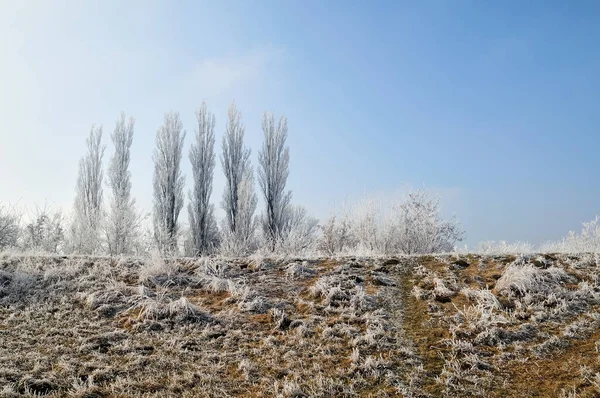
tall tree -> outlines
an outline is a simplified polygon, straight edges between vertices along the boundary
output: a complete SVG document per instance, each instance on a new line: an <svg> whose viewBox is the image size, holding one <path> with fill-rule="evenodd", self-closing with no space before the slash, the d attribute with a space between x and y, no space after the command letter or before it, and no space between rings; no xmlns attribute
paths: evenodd
<svg viewBox="0 0 600 398"><path fill-rule="evenodd" d="M263 194L266 208L261 220L263 233L271 249L275 250L276 246L283 238L289 215L288 207L291 199L291 191L284 191L289 173L289 148L285 146L288 132L286 117L281 117L278 124L275 123L273 113L264 113L262 124L264 135L264 140L262 148L259 152L259 184Z"/></svg>
<svg viewBox="0 0 600 398"><path fill-rule="evenodd" d="M163 124L156 133L156 146L153 157L155 166L153 183L154 193L153 219L154 223L154 236L159 249L164 252L172 252L176 250L178 233L178 217L183 205L183 198L184 178L180 169L183 145L185 136L179 114L175 112L170 112L165 115Z"/></svg>
<svg viewBox="0 0 600 398"><path fill-rule="evenodd" d="M135 201L131 196L131 174L129 170L130 154L134 131L134 119L130 117L126 123L125 113L122 113L111 136L114 147L114 153L110 160L108 171L108 184L111 190L110 206L106 222L106 231L109 254L130 254L133 250L141 219L135 208Z"/></svg>
<svg viewBox="0 0 600 398"><path fill-rule="evenodd" d="M214 133L215 117L208 110L204 101L196 114L198 125L196 133L196 141L191 145L189 156L192 167L194 185L193 189L189 194L190 202L188 206L188 212L192 241L196 255L205 254L214 248L217 242L217 229L213 206L210 202L215 164L215 155L214 151L215 137Z"/></svg>
<svg viewBox="0 0 600 398"><path fill-rule="evenodd" d="M223 238L222 249L230 254L242 254L247 251L254 235L255 225L253 216L256 208L257 199L254 190L254 183L253 172L250 162L250 150L244 147L243 143L244 133L244 127L241 121L241 115L233 102L229 108L226 129L222 144L221 164L226 178L226 185L221 204L226 214L223 224Z"/></svg>
<svg viewBox="0 0 600 398"><path fill-rule="evenodd" d="M103 176L102 163L105 147L101 144L102 134L102 127L95 128L93 125L86 141L88 153L80 160L79 167L74 208L74 218L71 232L72 236L73 249L77 252L89 254L98 252L101 248L100 230L102 218L102 207L103 193L102 184Z"/></svg>

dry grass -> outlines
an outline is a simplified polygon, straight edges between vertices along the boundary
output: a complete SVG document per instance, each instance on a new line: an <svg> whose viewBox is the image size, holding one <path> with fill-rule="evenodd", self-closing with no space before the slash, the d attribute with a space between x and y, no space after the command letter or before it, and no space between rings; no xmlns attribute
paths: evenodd
<svg viewBox="0 0 600 398"><path fill-rule="evenodd" d="M600 396L600 273L596 257L583 255L529 256L429 256L394 259L346 258L303 261L188 259L162 259L156 256L146 260L75 257L36 257L12 255L0 258L0 397L52 396L79 397L232 397L325 397L338 396L395 397L478 396L493 397L552 396L587 397Z"/></svg>

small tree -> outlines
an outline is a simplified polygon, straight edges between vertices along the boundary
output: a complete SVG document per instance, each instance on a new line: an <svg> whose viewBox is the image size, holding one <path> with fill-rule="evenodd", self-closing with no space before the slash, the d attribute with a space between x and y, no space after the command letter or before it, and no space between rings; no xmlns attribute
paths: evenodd
<svg viewBox="0 0 600 398"><path fill-rule="evenodd" d="M153 157L154 165L154 179L153 183L154 193L153 218L154 226L154 238L161 252L172 252L176 250L178 233L178 217L183 205L183 198L184 178L180 169L183 144L185 136L179 114L171 111L165 115L163 124L156 133L156 145Z"/></svg>
<svg viewBox="0 0 600 398"><path fill-rule="evenodd" d="M36 208L36 213L31 222L26 225L23 231L23 246L25 249L38 250L51 253L58 253L62 251L65 240L64 227L64 219L61 211L52 212L45 207L42 209Z"/></svg>
<svg viewBox="0 0 600 398"><path fill-rule="evenodd" d="M265 213L261 216L261 221L263 233L272 251L276 248L277 244L283 237L285 226L288 222L287 218L290 214L288 208L292 195L290 191L284 191L289 173L289 148L285 147L288 131L286 118L282 117L276 127L273 114L264 113L262 124L264 139L262 149L259 153L259 183L265 202Z"/></svg>
<svg viewBox="0 0 600 398"><path fill-rule="evenodd" d="M129 170L130 156L130 151L133 139L134 127L134 119L130 117L127 123L123 112L111 136L115 150L109 164L108 173L108 184L111 189L110 205L106 222L106 230L108 250L111 255L118 254L129 254L133 252L138 235L142 217L135 209L135 201L131 196L131 174Z"/></svg>
<svg viewBox="0 0 600 398"><path fill-rule="evenodd" d="M371 197L367 197L363 201L358 203L352 210L352 237L356 244L359 251L370 253L380 252L382 250L383 242L381 218L381 206L379 206L375 199Z"/></svg>
<svg viewBox="0 0 600 398"><path fill-rule="evenodd" d="M351 246L351 224L346 213L340 217L335 215L331 215L324 224L318 226L321 231L321 235L317 242L317 249L323 252L329 256L332 256L340 253Z"/></svg>
<svg viewBox="0 0 600 398"><path fill-rule="evenodd" d="M596 216L593 220L583 223L581 232L570 231L567 235L560 240L555 242L548 242L540 246L540 252L555 252L570 253L593 252L600 252L600 217Z"/></svg>
<svg viewBox="0 0 600 398"><path fill-rule="evenodd" d="M102 203L103 197L102 182L103 176L102 163L105 147L101 144L102 134L102 127L96 128L92 126L89 137L86 141L88 153L80 160L74 207L74 217L71 230L73 250L77 252L89 254L98 252L101 248L100 230L102 219Z"/></svg>
<svg viewBox="0 0 600 398"><path fill-rule="evenodd" d="M20 217L16 213L14 209L10 209L0 205L0 250L3 250L12 247L16 246L18 242L20 231Z"/></svg>
<svg viewBox="0 0 600 398"><path fill-rule="evenodd" d="M194 185L193 190L189 194L190 202L188 206L188 212L192 245L194 254L206 254L217 245L218 235L213 206L210 202L215 164L215 155L214 151L215 137L214 132L215 120L214 115L209 112L204 101L201 107L197 112L198 129L196 133L196 142L191 146L189 156L192 167Z"/></svg>
<svg viewBox="0 0 600 398"><path fill-rule="evenodd" d="M304 207L291 205L287 208L288 213L285 218L286 223L283 227L282 239L278 245L278 250L286 254L300 254L308 252L312 253L316 247L316 237L318 229L318 220L308 215L307 211Z"/></svg>
<svg viewBox="0 0 600 398"><path fill-rule="evenodd" d="M426 191L418 190L410 192L407 199L396 207L397 226L394 230L396 234L396 247L398 251L408 254L429 253L447 252L452 250L456 242L463 240L464 232L454 217L448 221L441 219L440 199L428 197Z"/></svg>
<svg viewBox="0 0 600 398"><path fill-rule="evenodd" d="M250 150L243 146L244 127L241 121L241 114L232 102L228 112L228 121L222 143L221 163L226 179L226 185L221 205L225 213L222 228L222 250L225 254L236 255L246 254L253 242L255 228L254 215L256 208L257 200L254 190L254 179L253 172L250 162Z"/></svg>

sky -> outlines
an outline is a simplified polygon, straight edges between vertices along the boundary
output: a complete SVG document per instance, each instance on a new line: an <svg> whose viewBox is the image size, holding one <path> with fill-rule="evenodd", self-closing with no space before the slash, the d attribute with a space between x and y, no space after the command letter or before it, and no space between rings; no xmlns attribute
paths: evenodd
<svg viewBox="0 0 600 398"><path fill-rule="evenodd" d="M408 187L425 188L441 197L445 216L456 215L466 231L466 244L473 246L484 240L528 241L534 243L557 239L600 213L600 45L600 3L593 1L418 1L109 1L0 1L0 203L30 207L48 205L69 211L74 197L78 162L85 152L85 141L92 125L103 125L106 165L112 151L109 137L121 112L136 119L131 168L134 195L140 208L152 210L152 155L156 133L167 111L179 111L186 133L184 167L188 190L193 182L187 154L195 131L195 112L204 100L216 117L217 154L219 150L229 104L234 100L242 114L255 168L262 137L260 123L264 110L288 117L290 160L288 187L293 193L293 201L321 220L340 205L371 195L391 197ZM218 209L225 183L221 167L217 160L212 201Z"/></svg>

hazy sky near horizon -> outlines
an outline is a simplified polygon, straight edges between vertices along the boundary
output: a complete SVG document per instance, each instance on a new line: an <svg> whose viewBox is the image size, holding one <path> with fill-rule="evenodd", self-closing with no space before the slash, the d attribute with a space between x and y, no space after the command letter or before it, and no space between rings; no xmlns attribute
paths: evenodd
<svg viewBox="0 0 600 398"><path fill-rule="evenodd" d="M92 124L103 125L106 165L112 152L110 134L121 111L136 119L131 168L134 195L141 208L151 211L154 139L166 111L179 111L186 131L184 171L190 189L191 172L187 155L195 130L194 113L204 99L215 116L218 154L229 103L234 99L242 113L254 167L262 140L260 120L265 109L288 117L291 160L288 184L294 200L322 219L330 209L369 193L387 197L408 186L428 188L442 196L445 214L455 214L465 227L469 246L483 240L525 240L536 243L556 239L600 213L600 45L600 3L594 1L562 2L481 1L365 2L329 1L0 1L0 203L49 204L69 210L73 199L78 162L85 151L85 140ZM218 159L212 200L218 209L225 182Z"/></svg>

